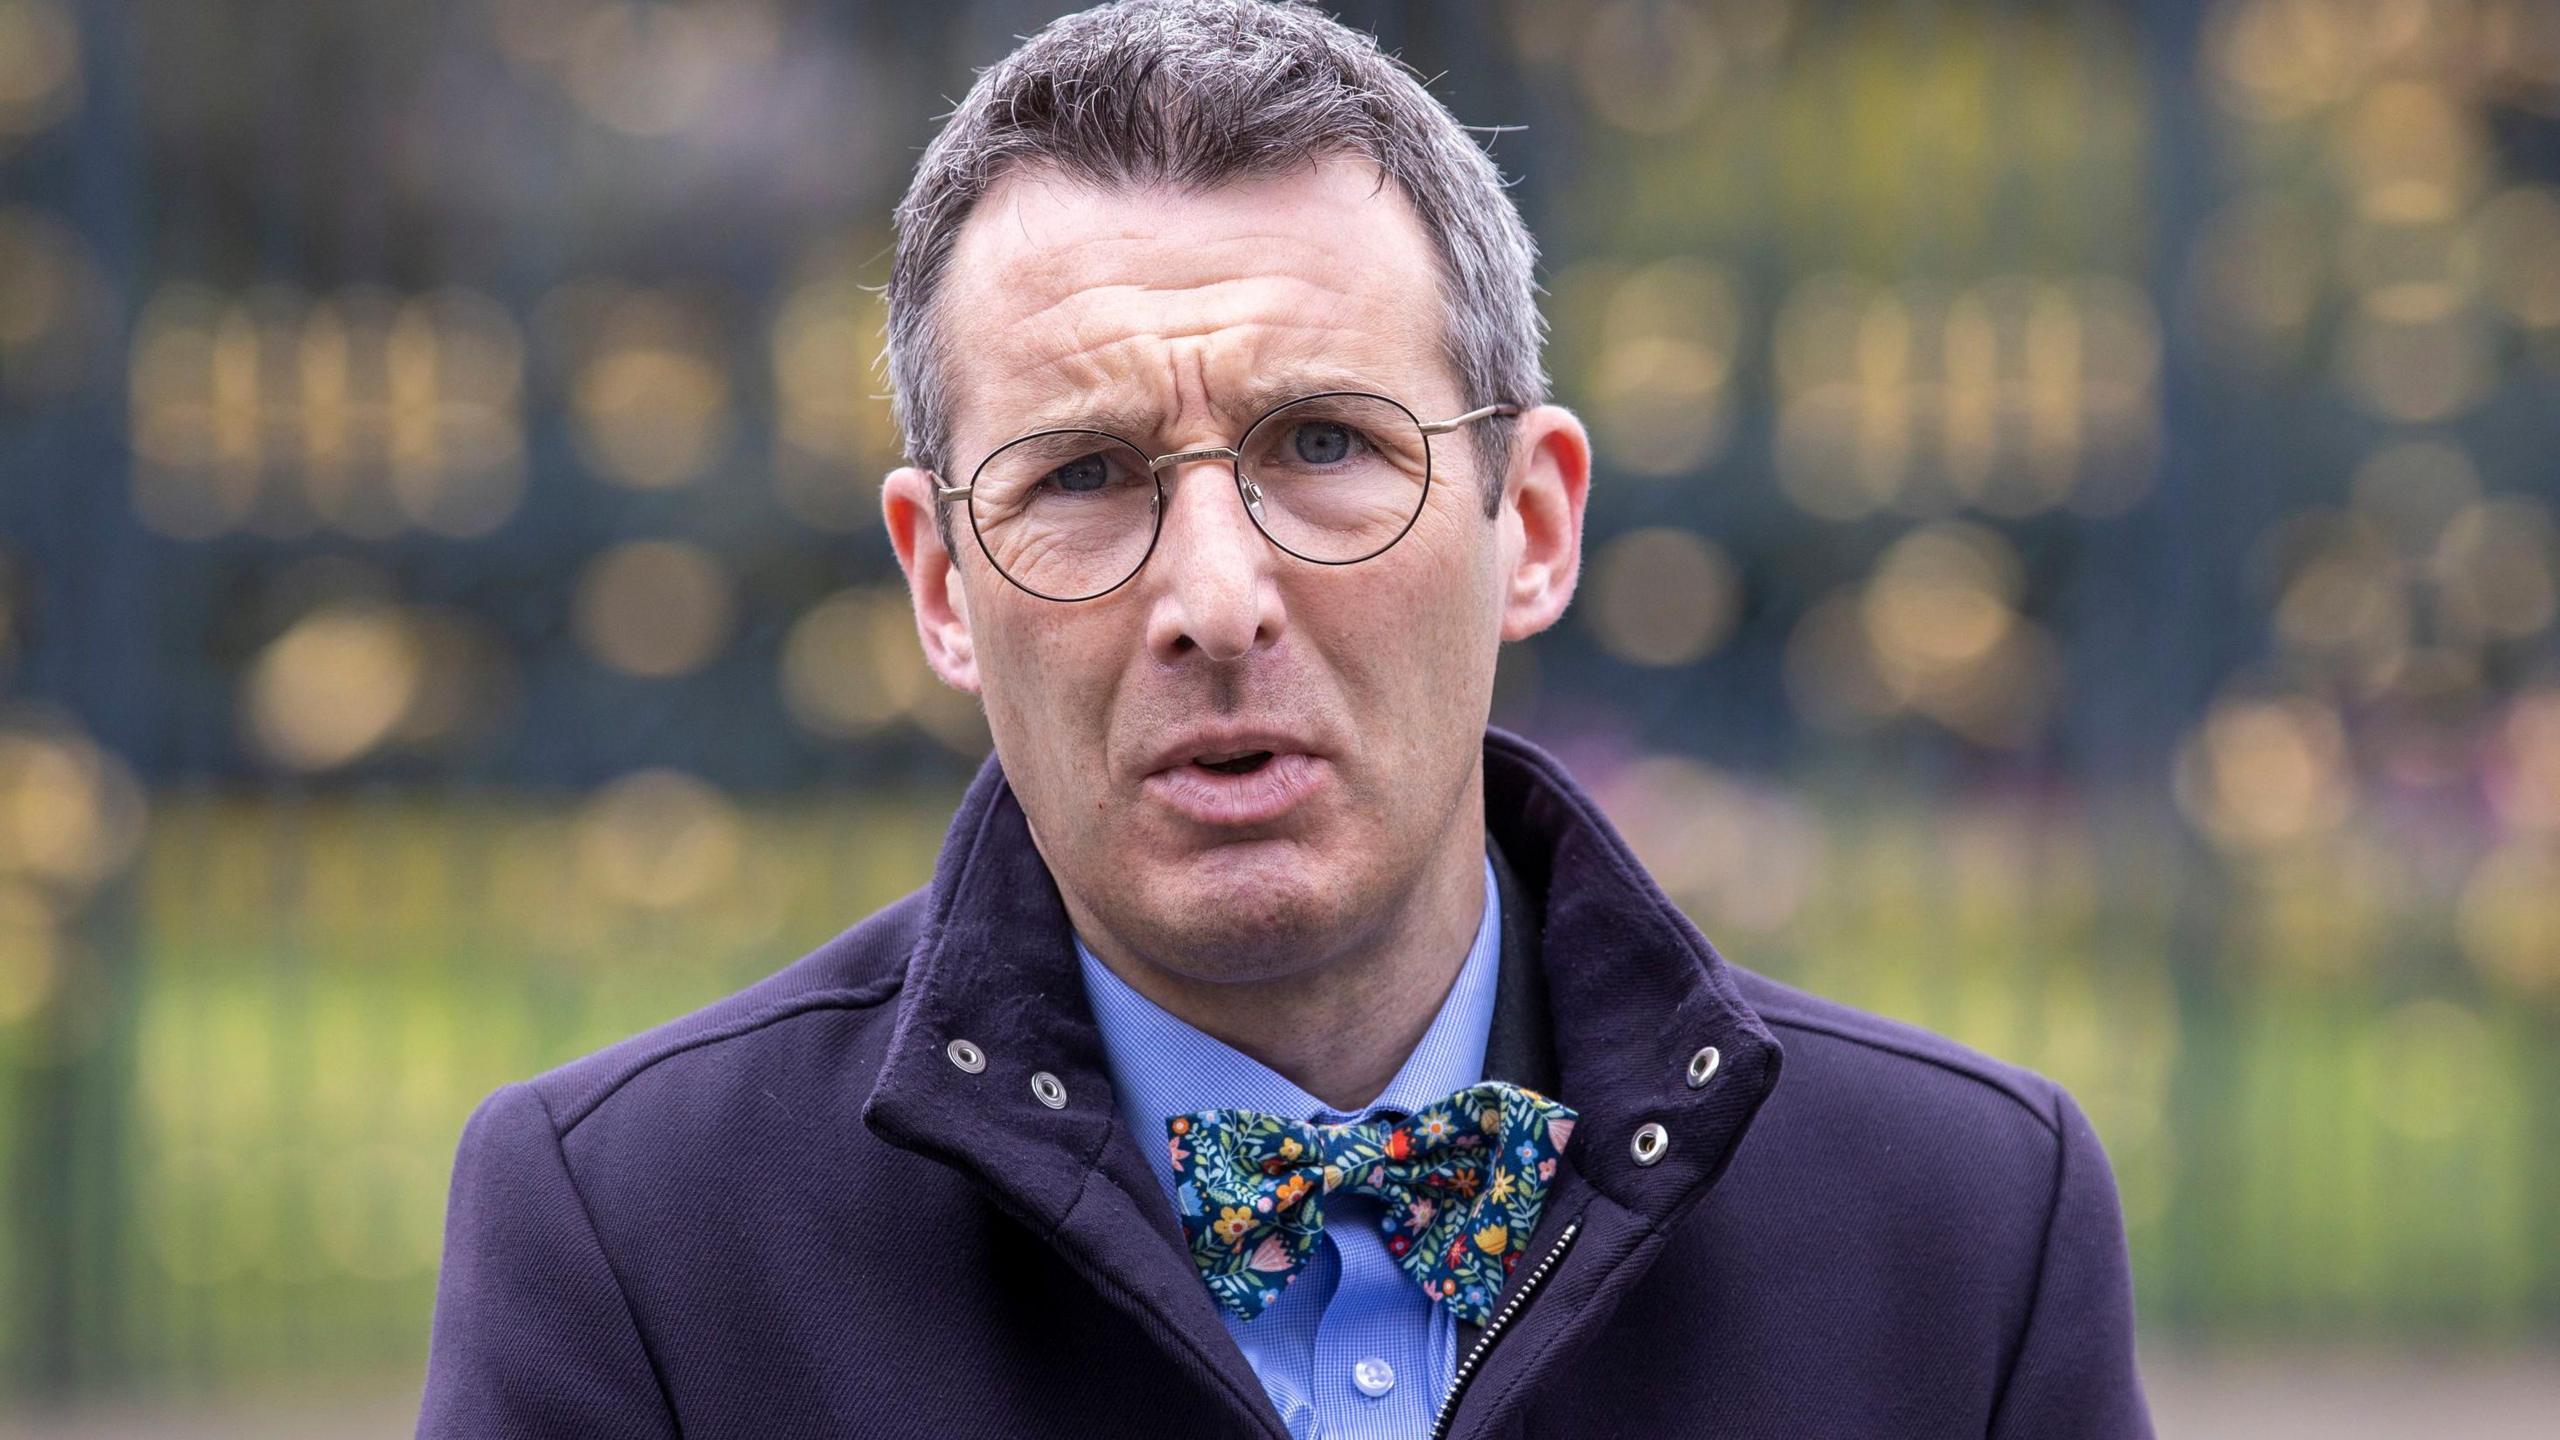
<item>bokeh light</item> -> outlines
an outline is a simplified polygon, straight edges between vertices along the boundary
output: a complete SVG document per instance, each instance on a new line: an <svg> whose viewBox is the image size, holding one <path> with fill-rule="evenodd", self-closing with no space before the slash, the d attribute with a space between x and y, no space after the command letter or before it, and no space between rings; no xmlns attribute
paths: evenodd
<svg viewBox="0 0 2560 1440"><path fill-rule="evenodd" d="M1833 593L1809 609L1789 635L1784 682L1794 711L1815 725L1831 731L1857 733L1873 729L1900 709L1904 702L1881 670L1864 627L1860 595L1853 586Z"/></svg>
<svg viewBox="0 0 2560 1440"><path fill-rule="evenodd" d="M297 622L266 647L248 673L242 695L243 723L253 744L274 762L295 770L325 772L367 755L387 741L420 693L423 668L413 634L393 607L351 604L322 608Z"/></svg>
<svg viewBox="0 0 2560 1440"><path fill-rule="evenodd" d="M21 716L0 724L0 886L21 882L35 885L72 903L83 899L131 861L144 835L149 806L132 768L81 732L59 721Z"/></svg>
<svg viewBox="0 0 2560 1440"><path fill-rule="evenodd" d="M1730 383L1744 324L1737 288L1727 273L1701 261L1683 259L1642 266L1615 283L1601 319L1603 341L1591 377L1591 415L1596 441L1618 465L1638 474L1664 476L1694 471L1720 452L1732 422Z"/></svg>
<svg viewBox="0 0 2560 1440"><path fill-rule="evenodd" d="M264 646L246 672L238 699L239 727L253 752L288 771L315 774L336 770L389 751L431 751L484 739L505 717L515 686L502 645L470 616L437 607L395 605L374 596L331 597L307 609Z"/></svg>
<svg viewBox="0 0 2560 1440"><path fill-rule="evenodd" d="M1657 668L1692 664L1713 651L1732 632L1740 601L1740 582L1730 558L1709 539L1684 529L1660 527L1634 530L1611 539L1595 558L1588 620L1604 649L1630 663Z"/></svg>
<svg viewBox="0 0 2560 1440"><path fill-rule="evenodd" d="M2478 113L2439 87L2412 79L2379 83L2356 100L2337 128L2335 163L2360 212L2370 217L2404 222L2448 219L2466 207L2483 179L2489 145Z"/></svg>
<svg viewBox="0 0 2560 1440"><path fill-rule="evenodd" d="M2358 311L2350 320L2340 346L2341 379L2350 392L2376 416L2400 423L2435 422L2455 417L2479 405L2489 395L2496 372L2491 335L2476 315L2451 307L2430 315L2382 314L2369 307Z"/></svg>
<svg viewBox="0 0 2560 1440"><path fill-rule="evenodd" d="M1591 13L1582 28L1575 66L1585 103L1597 114L1627 131L1648 135L1672 134L1694 123L1705 108L1726 61L1719 38L1701 7L1675 0L1607 0Z"/></svg>
<svg viewBox="0 0 2560 1440"><path fill-rule="evenodd" d="M2015 550L1997 532L1966 522L1942 522L1909 532L1889 547L1864 585L1837 593L1810 609L1790 639L1785 672L1789 695L1805 718L1831 729L1860 731L1905 711L1924 715L1976 744L1996 748L2021 748L2038 738L2061 688L2059 649L2041 627L2016 610L2024 577Z"/></svg>
<svg viewBox="0 0 2560 1440"><path fill-rule="evenodd" d="M794 621L784 641L780 678L786 706L795 721L812 732L833 739L851 739L875 732L914 711L936 681L918 654L913 615L906 592L891 586L844 591L826 598Z"/></svg>
<svg viewBox="0 0 2560 1440"><path fill-rule="evenodd" d="M1906 385L1911 346L1909 313L1897 295L1861 277L1838 275L1807 282L1796 289L1777 319L1773 347L1780 397L1776 459L1787 493L1812 514L1831 520L1856 519L1892 503L1902 491L1912 446L1910 405Z"/></svg>
<svg viewBox="0 0 2560 1440"><path fill-rule="evenodd" d="M0 154L15 142L57 123L75 108L81 99L81 57L78 28L61 0L0 0Z"/></svg>
<svg viewBox="0 0 2560 1440"><path fill-rule="evenodd" d="M2516 831L2560 838L2560 688L2545 686L2528 689L2514 698L2493 733L2490 765L2485 776L2492 802L2505 823Z"/></svg>
<svg viewBox="0 0 2560 1440"><path fill-rule="evenodd" d="M2325 0L2242 0L2211 11L2207 47L2208 68L2223 100L2254 119L2277 121L2296 119L2336 102L2347 92L2363 59L2356 53L2348 6Z"/></svg>
<svg viewBox="0 0 2560 1440"><path fill-rule="evenodd" d="M108 346L113 326L114 296L87 246L68 225L27 207L0 206L0 393L28 397L65 394L85 380L93 357Z"/></svg>
<svg viewBox="0 0 2560 1440"><path fill-rule="evenodd" d="M2405 660L2415 638L2415 620L2402 574L2402 563L2384 529L2359 515L2316 510L2292 518L2262 549L2262 564L2276 572L2271 579L2276 596L2273 628L2279 640L2310 659L2375 683L2387 680Z"/></svg>
<svg viewBox="0 0 2560 1440"><path fill-rule="evenodd" d="M652 768L615 780L588 801L577 821L575 849L579 871L589 886L616 903L642 909L674 909L705 901L733 884L742 862L745 844L741 821L733 803L715 787L698 777L668 768Z"/></svg>
<svg viewBox="0 0 2560 1440"><path fill-rule="evenodd" d="M2560 906L2553 897L2560 894L2560 849L2547 840L2515 842L2492 851L2482 859L2463 887L2457 912L2459 933L2464 953L2490 979L2538 997L2560 993Z"/></svg>
<svg viewBox="0 0 2560 1440"><path fill-rule="evenodd" d="M2517 324L2536 329L2560 328L2560 188L2540 184L2515 186L2502 191L2478 211L2466 238L2479 267L2484 288Z"/></svg>
<svg viewBox="0 0 2560 1440"><path fill-rule="evenodd" d="M686 674L707 664L730 635L736 606L733 583L719 560L703 547L683 541L631 541L599 555L581 574L576 588L575 625L579 638L596 657L608 665L636 676L663 678Z"/></svg>
<svg viewBox="0 0 2560 1440"><path fill-rule="evenodd" d="M2327 231L2322 219L2310 206L2284 194L2249 193L2230 202L2196 233L2184 293L2187 318L2217 358L2248 368L2277 369L2297 360L2332 274Z"/></svg>
<svg viewBox="0 0 2560 1440"><path fill-rule="evenodd" d="M313 297L275 286L234 298L200 286L177 284L158 291L139 317L130 371L135 506L145 524L179 539L207 539L243 527L282 537L322 528L379 540L410 526L457 539L488 534L515 513L525 485L521 410L523 348L513 319L487 297L456 289L410 296L364 289Z"/></svg>
<svg viewBox="0 0 2560 1440"><path fill-rule="evenodd" d="M1931 676L1972 666L1995 649L2018 621L2012 608L2020 583L2016 558L1995 533L1975 526L1948 524L1918 530L1896 542L1881 560L1861 606L1866 630L1891 674L1902 676L1914 692Z"/></svg>
<svg viewBox="0 0 2560 1440"><path fill-rule="evenodd" d="M785 507L806 523L837 532L861 529L878 522L880 478L896 463L899 445L884 382L872 366L884 337L886 312L879 285L862 281L863 256L885 254L879 243L841 242L823 247L802 263L772 322L770 349L777 413L776 490Z"/></svg>
<svg viewBox="0 0 2560 1440"><path fill-rule="evenodd" d="M2176 767L2176 793L2181 809L2217 843L2242 854L2276 851L2327 835L2344 823L2356 803L2344 728L2335 711L2304 696L2234 697L2219 700L2181 750Z"/></svg>
<svg viewBox="0 0 2560 1440"><path fill-rule="evenodd" d="M638 137L661 137L704 125L767 77L781 48L781 18L773 0L490 0L495 34L510 57L549 76L594 120L614 130Z"/></svg>
<svg viewBox="0 0 2560 1440"><path fill-rule="evenodd" d="M1778 933L1794 920L1823 877L1826 848L1819 824L1801 803L1781 790L1677 756L1649 757L1611 773L1596 796L1658 884L1703 924L1763 934Z"/></svg>
<svg viewBox="0 0 2560 1440"><path fill-rule="evenodd" d="M1786 492L1809 512L1826 519L1852 520L1886 509L1931 516L1966 507L2001 516L2026 516L2064 505L2095 515L2121 512L2144 494L2158 453L2156 384L2162 343L2148 300L2124 281L2097 275L2069 282L2003 275L1950 294L1924 285L1899 292L1862 277L1837 274L1800 285L1778 317L1773 349L1781 405L1775 458Z"/></svg>
<svg viewBox="0 0 2560 1440"><path fill-rule="evenodd" d="M2482 485L2475 462L2462 447L2442 440L2424 439L2398 441L2375 451L2356 468L2349 485L2355 512L2377 526L2400 556L2415 557L2431 554L2451 517L2480 495Z"/></svg>
<svg viewBox="0 0 2560 1440"><path fill-rule="evenodd" d="M714 337L712 319L701 304L675 295L602 280L581 280L565 286L545 299L538 324L568 358L570 410L581 455L604 478L638 489L655 490L687 485L703 477L724 457L733 424L731 383Z"/></svg>
<svg viewBox="0 0 2560 1440"><path fill-rule="evenodd" d="M2536 499L2518 496L2488 499L2465 506L2447 521L2430 562L2444 621L2455 633L2519 640L2550 628L2560 599L2560 582L2554 579L2560 553L2549 508Z"/></svg>

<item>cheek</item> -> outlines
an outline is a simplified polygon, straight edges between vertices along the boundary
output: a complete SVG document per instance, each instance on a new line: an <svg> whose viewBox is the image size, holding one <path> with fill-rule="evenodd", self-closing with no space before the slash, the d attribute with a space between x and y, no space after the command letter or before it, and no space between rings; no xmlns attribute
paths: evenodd
<svg viewBox="0 0 2560 1440"><path fill-rule="evenodd" d="M1474 747L1481 731L1469 705L1476 690L1488 687L1499 616L1489 600L1491 529L1475 515L1462 515L1455 522L1417 530L1386 555L1334 578L1342 579L1374 567L1356 593L1339 596L1338 617L1355 639L1340 662L1353 688L1353 705L1374 714L1394 714L1398 720L1372 730L1381 741L1405 753L1438 749L1443 742Z"/></svg>
<svg viewBox="0 0 2560 1440"><path fill-rule="evenodd" d="M1045 770L1094 752L1091 738L1101 730L1098 715L1108 695L1113 676L1104 658L1110 651L1095 632L1098 617L1024 613L1021 606L1001 600L979 611L982 619L973 631L990 725L1010 756ZM1045 606L1050 603L1024 596L1026 603ZM1065 754L1064 761L1046 758L1052 751Z"/></svg>

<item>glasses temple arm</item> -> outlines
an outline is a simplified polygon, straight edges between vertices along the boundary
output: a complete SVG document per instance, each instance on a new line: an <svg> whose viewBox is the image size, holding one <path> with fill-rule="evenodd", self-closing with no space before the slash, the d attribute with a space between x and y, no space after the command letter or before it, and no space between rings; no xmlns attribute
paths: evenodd
<svg viewBox="0 0 2560 1440"><path fill-rule="evenodd" d="M1479 408L1448 420L1422 423L1420 427L1425 436L1447 433L1474 421L1493 416L1517 416L1520 412L1517 406L1504 403L1499 403Z"/></svg>

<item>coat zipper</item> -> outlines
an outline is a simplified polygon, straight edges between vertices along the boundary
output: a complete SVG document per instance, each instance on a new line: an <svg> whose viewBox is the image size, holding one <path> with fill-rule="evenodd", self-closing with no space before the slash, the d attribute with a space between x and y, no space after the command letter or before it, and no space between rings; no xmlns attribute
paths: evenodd
<svg viewBox="0 0 2560 1440"><path fill-rule="evenodd" d="M1570 1246L1580 1227L1580 1217L1571 1221L1501 1309L1488 1320L1471 1350L1458 1366L1450 1390L1444 1398L1430 1433L1431 1440L1446 1440L1461 1396L1487 1353Z"/></svg>

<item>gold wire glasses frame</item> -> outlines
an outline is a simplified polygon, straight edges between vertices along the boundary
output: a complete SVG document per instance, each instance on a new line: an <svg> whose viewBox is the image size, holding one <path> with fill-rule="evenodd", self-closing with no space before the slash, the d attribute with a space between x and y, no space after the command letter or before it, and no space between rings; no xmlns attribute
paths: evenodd
<svg viewBox="0 0 2560 1440"><path fill-rule="evenodd" d="M1018 437L988 455L965 485L936 487L940 499L967 501L973 535L990 564L1012 584L1039 598L1066 603L1099 598L1135 578L1157 547L1164 511L1164 469L1200 461L1227 460L1248 514L1264 537L1285 553L1313 563L1339 566L1374 558L1407 534L1423 509L1431 478L1429 438L1490 417L1519 415L1518 406L1498 402L1443 421L1424 422L1389 397L1358 391L1325 391L1292 399L1257 416L1232 447L1196 448L1153 457L1110 432L1078 428L1042 430ZM1129 556L1142 530L1145 549ZM1304 437L1311 432L1317 453L1310 454Z"/></svg>

